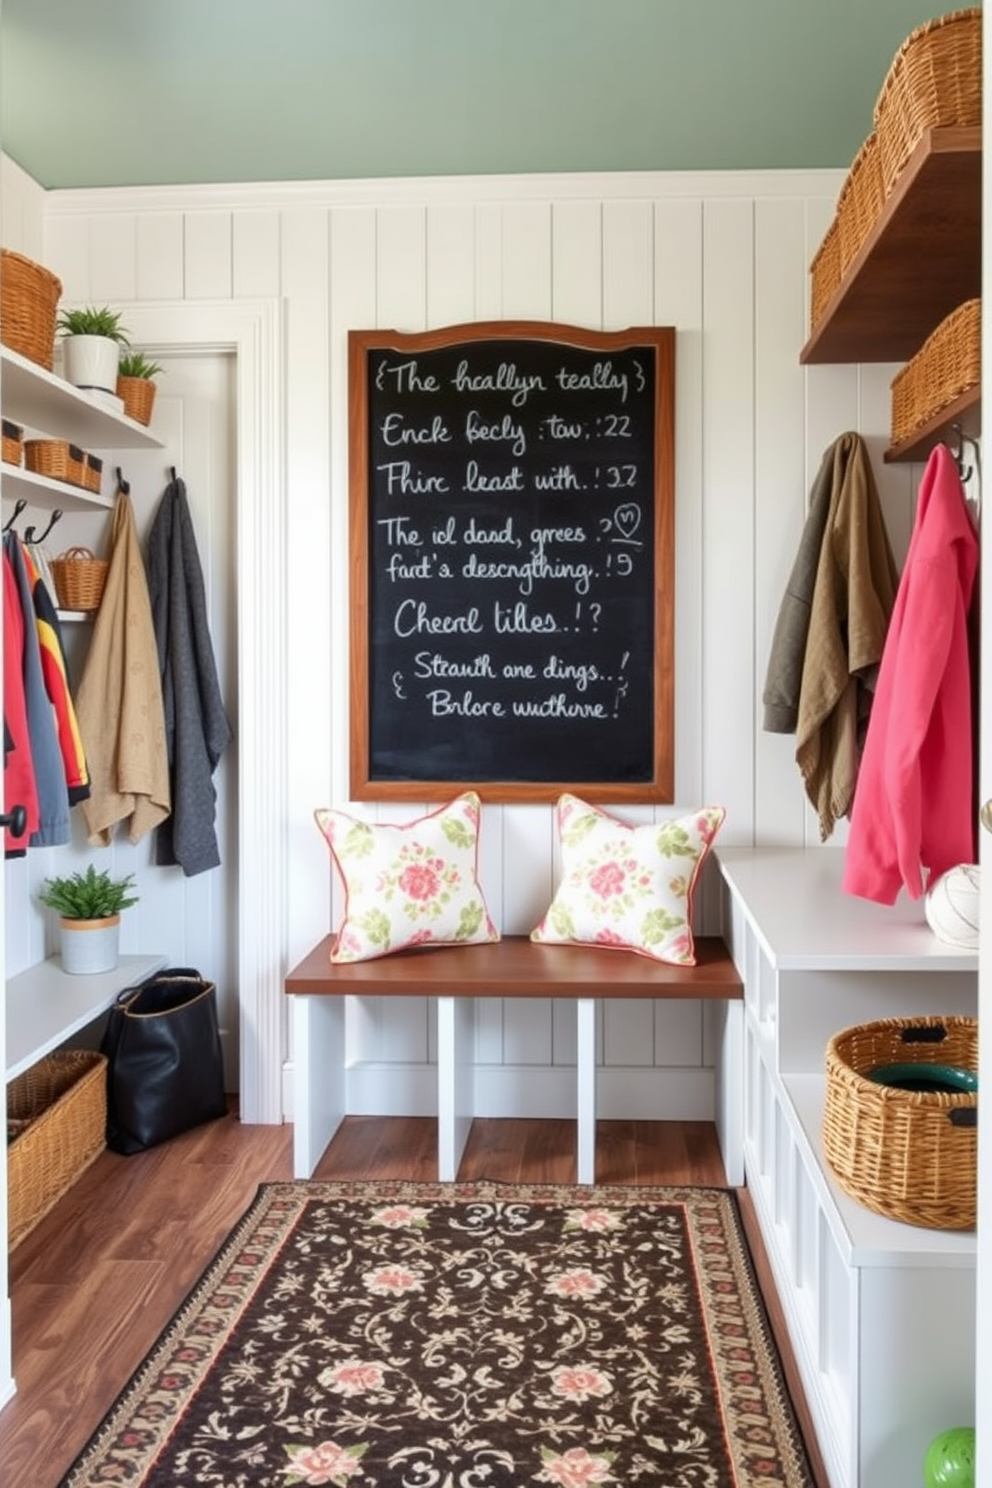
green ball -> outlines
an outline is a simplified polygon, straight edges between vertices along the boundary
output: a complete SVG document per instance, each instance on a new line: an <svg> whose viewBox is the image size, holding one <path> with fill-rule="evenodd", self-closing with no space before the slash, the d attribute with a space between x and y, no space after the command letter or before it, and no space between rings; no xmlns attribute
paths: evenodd
<svg viewBox="0 0 992 1488"><path fill-rule="evenodd" d="M975 1488L975 1430L971 1427L957 1427L942 1432L935 1437L928 1446L924 1461L924 1488Z"/></svg>

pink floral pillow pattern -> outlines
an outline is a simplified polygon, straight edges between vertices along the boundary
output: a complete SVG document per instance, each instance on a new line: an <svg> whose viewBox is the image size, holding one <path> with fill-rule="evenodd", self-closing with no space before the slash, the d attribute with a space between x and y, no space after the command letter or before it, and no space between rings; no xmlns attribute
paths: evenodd
<svg viewBox="0 0 992 1488"><path fill-rule="evenodd" d="M705 807L674 820L632 827L567 793L557 802L557 821L562 857L562 880L549 910L530 936L533 941L548 943L576 943L631 950L670 964L695 966L692 926L692 894L699 873L726 815L723 807Z"/></svg>
<svg viewBox="0 0 992 1488"><path fill-rule="evenodd" d="M329 846L346 891L345 913L331 952L331 961L338 963L367 960L413 946L461 944L495 941L500 938L491 920L476 875L481 799L470 790L432 813L404 825L370 824L333 809L317 809L315 819Z"/></svg>

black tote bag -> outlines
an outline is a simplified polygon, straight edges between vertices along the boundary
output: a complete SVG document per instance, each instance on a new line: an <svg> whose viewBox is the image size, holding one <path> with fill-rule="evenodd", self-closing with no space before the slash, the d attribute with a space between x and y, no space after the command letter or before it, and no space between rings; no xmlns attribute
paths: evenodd
<svg viewBox="0 0 992 1488"><path fill-rule="evenodd" d="M111 1150L130 1156L227 1113L215 986L194 969L175 967L161 971L138 986L124 990L112 1006L100 1051L107 1055L107 1145Z"/></svg>

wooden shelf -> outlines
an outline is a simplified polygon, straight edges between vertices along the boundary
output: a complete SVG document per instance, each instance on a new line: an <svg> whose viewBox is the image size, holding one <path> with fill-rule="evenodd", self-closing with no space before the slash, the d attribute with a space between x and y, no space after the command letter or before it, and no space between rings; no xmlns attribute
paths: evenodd
<svg viewBox="0 0 992 1488"><path fill-rule="evenodd" d="M981 294L982 145L980 127L946 127L925 132L887 200L875 228L854 259L799 356L802 364L908 361L944 317L962 303Z"/></svg>
<svg viewBox="0 0 992 1488"><path fill-rule="evenodd" d="M978 438L981 432L981 388L977 387L961 395L910 436L886 449L883 458L886 463L917 462L925 460L936 444L945 440L951 425L958 424L965 434Z"/></svg>

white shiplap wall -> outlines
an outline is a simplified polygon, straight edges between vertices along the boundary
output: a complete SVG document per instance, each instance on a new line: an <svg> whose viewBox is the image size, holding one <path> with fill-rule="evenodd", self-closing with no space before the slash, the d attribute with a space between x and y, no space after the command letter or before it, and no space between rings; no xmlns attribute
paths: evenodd
<svg viewBox="0 0 992 1488"><path fill-rule="evenodd" d="M283 420L287 655L260 655L258 667L286 667L285 772L274 763L271 787L282 807L288 862L283 974L333 924L340 906L326 851L311 818L315 805L347 803L347 330L357 327L420 329L480 319L535 318L602 328L670 324L676 326L676 799L673 808L638 807L622 814L635 823L713 801L728 808L723 843L816 842L817 823L805 805L789 739L762 732L760 698L771 630L804 521L807 494L825 448L844 429L858 428L868 441L897 558L908 542L919 469L884 465L892 366L800 368L799 352L806 335L808 267L833 210L842 172L670 174L452 179L42 193L7 161L3 178L4 242L40 258L62 277L65 301L112 303L278 299L282 306L285 348ZM608 1003L599 1027L603 1115L707 1116L713 1109L707 1019L699 1005ZM575 1036L569 1007L537 1001L479 1006L480 1096L490 1110L565 1111ZM430 1110L434 1030L429 1007L399 1000L356 1005L349 1028L360 1067L351 1072L354 1110ZM528 931L547 907L558 870L551 807L496 805L484 808L480 873L492 913L505 932ZM700 929L717 923L711 874L697 904ZM409 818L418 808L355 807L390 821ZM270 1056L292 1064L288 1044ZM253 872L244 860L227 874Z"/></svg>

